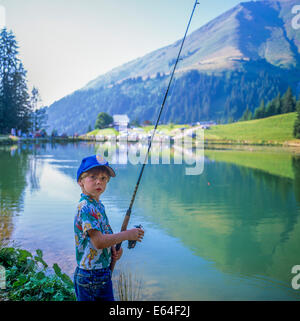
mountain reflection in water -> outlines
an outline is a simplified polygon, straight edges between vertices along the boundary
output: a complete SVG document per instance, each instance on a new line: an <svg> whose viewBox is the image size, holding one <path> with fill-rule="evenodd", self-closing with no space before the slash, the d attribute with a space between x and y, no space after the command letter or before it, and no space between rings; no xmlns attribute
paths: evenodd
<svg viewBox="0 0 300 321"><path fill-rule="evenodd" d="M131 224L142 223L146 230L144 241L134 251L128 251L124 242L124 254L119 266L132 264L145 281L144 299L196 300L209 299L275 299L299 299L298 293L291 288L291 268L299 263L300 226L299 221L300 187L300 157L292 156L279 161L289 163L293 171L294 179L271 174L262 170L239 165L233 162L213 160L209 156L206 160L203 175L185 176L185 165L147 165L134 206ZM10 240L33 252L38 248L43 249L45 260L51 264L56 262L71 276L75 267L73 220L80 192L75 180L76 172L82 158L95 153L97 145L89 143L54 145L47 144L0 148L0 241ZM141 165L116 164L117 177L111 180L102 198L114 232L118 231L131 198Z"/></svg>

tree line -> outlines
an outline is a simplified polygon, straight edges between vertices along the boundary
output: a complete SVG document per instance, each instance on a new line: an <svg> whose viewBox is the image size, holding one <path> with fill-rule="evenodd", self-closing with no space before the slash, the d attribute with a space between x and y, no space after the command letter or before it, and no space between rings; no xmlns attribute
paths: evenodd
<svg viewBox="0 0 300 321"><path fill-rule="evenodd" d="M281 114L293 112L297 112L297 117L295 123L294 122L293 134L295 138L300 139L300 96L298 101L295 96L293 96L292 90L289 86L282 98L279 92L276 97L268 102L265 106L265 102L262 99L259 106L255 109L253 115L248 106L246 108L240 120L241 121L245 121L255 119L259 119Z"/></svg>
<svg viewBox="0 0 300 321"><path fill-rule="evenodd" d="M295 95L294 97L290 86L282 97L279 92L274 99L270 100L266 105L264 99L262 99L259 106L255 109L253 113L251 111L248 105L246 108L240 120L241 121L249 120L254 119L259 119L286 113L295 112L297 107L300 103L300 100L297 101Z"/></svg>
<svg viewBox="0 0 300 321"><path fill-rule="evenodd" d="M24 67L22 62L18 57L19 52L18 49L19 47L13 32L3 28L0 33L0 134L6 134L10 133L12 128L27 133L31 131L35 132L42 129L46 124L46 108L38 108L41 101L38 89L34 86L30 93L27 84L27 72Z"/></svg>
<svg viewBox="0 0 300 321"><path fill-rule="evenodd" d="M296 108L297 113L297 117L294 125L293 134L295 138L300 139L300 99L297 103Z"/></svg>
<svg viewBox="0 0 300 321"><path fill-rule="evenodd" d="M172 83L163 113L161 117L161 123L183 123L188 124L203 121L213 120L220 124L239 120L242 116L246 105L251 107L259 105L261 99L268 101L275 97L278 92L285 92L289 85L294 84L297 76L294 71L288 71L275 67L271 67L265 62L251 62L247 69L240 71L230 71L207 74L194 70L181 74L176 75ZM140 123L147 120L155 123L169 80L169 75L160 74L147 79L133 78L105 86L83 90L79 90L68 96L54 103L48 111L50 127L65 131L71 134L75 132L80 133L85 133L89 124L93 125L99 112L105 112L111 115L118 114L127 114L130 119L136 120Z"/></svg>

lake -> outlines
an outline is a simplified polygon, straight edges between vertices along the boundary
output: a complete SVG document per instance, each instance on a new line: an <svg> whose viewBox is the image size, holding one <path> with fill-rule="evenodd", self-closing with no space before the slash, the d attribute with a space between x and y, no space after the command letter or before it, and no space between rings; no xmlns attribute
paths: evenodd
<svg viewBox="0 0 300 321"><path fill-rule="evenodd" d="M292 267L300 264L300 158L294 154L271 149L248 151L206 149L205 153L203 174L199 175L186 175L186 164L147 164L133 208L130 225L142 224L145 230L145 239L132 250L127 250L127 243L123 243L124 252L114 271L114 281L121 271L130 271L142 285L142 300L300 300L300 291L292 288ZM41 249L48 264L58 263L62 270L72 277L76 265L73 226L73 221L81 191L76 182L76 172L82 158L99 152L99 144L83 142L63 144L28 144L0 147L0 240L12 242L32 252ZM111 179L105 192L101 197L114 232L119 231L136 183L141 166L124 161L113 165L118 176Z"/></svg>

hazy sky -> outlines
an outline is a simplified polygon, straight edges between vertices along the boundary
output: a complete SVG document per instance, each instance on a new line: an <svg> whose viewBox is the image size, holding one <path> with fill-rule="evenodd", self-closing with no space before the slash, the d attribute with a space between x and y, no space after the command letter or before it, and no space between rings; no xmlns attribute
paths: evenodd
<svg viewBox="0 0 300 321"><path fill-rule="evenodd" d="M192 9L194 4L194 0L0 0L0 27L3 23L3 8L5 8L5 19L7 28L13 30L20 47L20 56L28 73L29 89L34 85L39 89L44 104L48 105L82 87L91 80L115 67L162 47L182 38ZM200 27L204 24L242 1L234 0L199 0L200 4L195 13L191 27L190 32Z"/></svg>

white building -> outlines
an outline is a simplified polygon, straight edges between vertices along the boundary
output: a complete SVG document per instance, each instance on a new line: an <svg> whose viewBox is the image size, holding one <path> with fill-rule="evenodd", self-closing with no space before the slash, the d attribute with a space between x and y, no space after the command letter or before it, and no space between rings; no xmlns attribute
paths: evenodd
<svg viewBox="0 0 300 321"><path fill-rule="evenodd" d="M128 126L129 122L129 119L127 115L126 114L124 115L113 115L113 124L114 128L120 132L123 131L127 131Z"/></svg>

